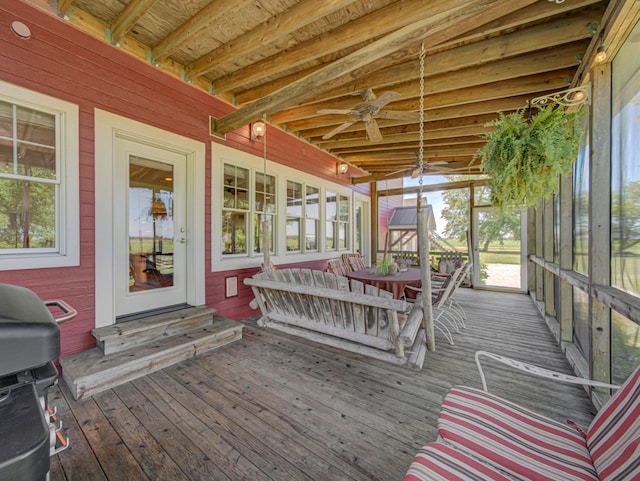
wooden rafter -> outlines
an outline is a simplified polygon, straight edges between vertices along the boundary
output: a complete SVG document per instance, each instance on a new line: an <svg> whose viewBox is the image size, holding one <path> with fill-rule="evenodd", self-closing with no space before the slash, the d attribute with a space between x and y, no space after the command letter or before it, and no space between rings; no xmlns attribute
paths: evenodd
<svg viewBox="0 0 640 481"><path fill-rule="evenodd" d="M562 17L544 24L539 24L498 37L492 38L482 42L476 41L470 44L462 43L453 48L441 51L434 48L431 52L427 52L425 77L432 77L480 65L558 46L571 42L590 38L592 34L586 26L603 13L599 5L576 14L571 24L567 25L566 19ZM418 79L419 71L416 67L417 60L413 57L410 61L386 67L337 89L325 92L318 98L312 100L316 102L344 96L346 92L356 92L366 88L395 90L394 85L398 84L400 79L404 82ZM237 96L238 103L242 105L275 91L279 82L270 82L265 85L255 87ZM288 77L286 82L290 82L292 78Z"/></svg>
<svg viewBox="0 0 640 481"><path fill-rule="evenodd" d="M266 22L210 52L186 66L187 75L191 78L196 78L209 72L226 63L259 49L265 44L275 42L294 31L303 27L354 2L356 0L309 0L299 3L281 14L273 17Z"/></svg>
<svg viewBox="0 0 640 481"><path fill-rule="evenodd" d="M121 41L145 13L152 7L156 0L131 0L118 16L111 26L111 41L115 43Z"/></svg>
<svg viewBox="0 0 640 481"><path fill-rule="evenodd" d="M477 0L472 2L449 1L450 8L444 12L406 26L348 55L304 78L274 93L242 108L214 122L214 133L221 135L248 123L253 119L276 108L282 109L295 104L300 96L309 95L309 89L320 89L329 82L347 82L346 76L353 71L364 68L374 60L393 54L401 57L410 54L402 49L415 44L428 31L430 42L440 43L471 28L493 16L499 17L531 3L535 0L515 0L506 3L495 0ZM476 18L481 11L484 17L483 21Z"/></svg>
<svg viewBox="0 0 640 481"><path fill-rule="evenodd" d="M154 61L162 61L173 53L186 43L193 40L203 33L208 26L234 9L241 8L243 3L249 3L248 0L214 0L199 12L181 25L170 35L164 39L150 51Z"/></svg>

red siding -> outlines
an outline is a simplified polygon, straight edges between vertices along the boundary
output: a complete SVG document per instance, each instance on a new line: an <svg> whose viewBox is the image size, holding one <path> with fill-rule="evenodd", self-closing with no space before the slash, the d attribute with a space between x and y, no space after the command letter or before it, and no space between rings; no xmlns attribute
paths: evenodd
<svg viewBox="0 0 640 481"><path fill-rule="evenodd" d="M79 267L20 271L0 271L0 282L23 285L32 289L44 299L62 298L78 309L78 318L62 325L62 353L66 354L87 349L95 344L89 330L94 327L95 306L94 191L94 109L98 108L203 142L206 146L205 233L206 302L224 315L237 319L254 314L248 307L250 296L242 281L245 276L254 274L254 270L239 271L239 297L224 299L224 279L235 272L211 273L210 245L211 239L210 210L211 140L262 157L262 145L248 141L247 126L229 133L225 141L209 136L209 115L220 117L234 108L191 85L185 83L138 59L81 32L55 16L21 1L0 2L0 79L39 92L77 104L80 112L80 215L81 259ZM272 127L268 132L268 159L306 171L318 177L335 182L348 183L348 178L335 176L336 159L306 142ZM28 24L32 31L32 39L22 40L12 33L9 25L14 19ZM357 191L369 194L367 184L356 187ZM325 268L323 260L306 266Z"/></svg>

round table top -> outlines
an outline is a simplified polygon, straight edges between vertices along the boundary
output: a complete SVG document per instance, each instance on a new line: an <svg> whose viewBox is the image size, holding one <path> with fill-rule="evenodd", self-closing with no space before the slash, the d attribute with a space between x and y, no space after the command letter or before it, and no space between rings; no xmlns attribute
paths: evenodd
<svg viewBox="0 0 640 481"><path fill-rule="evenodd" d="M381 275L383 274L372 274L373 268L368 268L360 270L346 273L348 278L356 279L362 281L404 282L405 283L420 281L421 279L421 270L418 268L409 268L404 271L400 271L395 274Z"/></svg>
<svg viewBox="0 0 640 481"><path fill-rule="evenodd" d="M351 279L357 280L365 284L369 284L386 291L391 292L394 298L399 299L403 297L406 285L416 283L421 280L421 270L418 268L409 268L408 270L399 272L395 274L384 275L371 273L374 269L370 268L347 273L347 277Z"/></svg>

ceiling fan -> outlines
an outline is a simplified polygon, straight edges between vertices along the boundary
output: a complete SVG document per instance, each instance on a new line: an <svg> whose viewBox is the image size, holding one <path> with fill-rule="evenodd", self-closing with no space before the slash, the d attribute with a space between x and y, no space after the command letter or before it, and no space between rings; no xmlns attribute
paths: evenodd
<svg viewBox="0 0 640 481"><path fill-rule="evenodd" d="M447 162L445 161L435 161L433 162L424 162L423 171L424 175L430 172L440 172L444 174L448 171L455 170L446 166ZM411 169L411 178L416 178L420 176L420 170L419 166ZM398 173L403 172L408 172L411 168L403 168L386 174L386 176L391 176Z"/></svg>
<svg viewBox="0 0 640 481"><path fill-rule="evenodd" d="M372 89L365 89L357 94L361 95L364 101L356 105L351 109L325 109L317 111L320 114L340 114L355 115L356 118L345 122L322 137L323 140L327 140L360 120L364 121L368 138L372 142L378 142L382 140L382 136L375 118L383 118L413 121L417 121L419 113L415 112L386 110L380 110L386 105L400 96L399 92L387 91L377 98Z"/></svg>

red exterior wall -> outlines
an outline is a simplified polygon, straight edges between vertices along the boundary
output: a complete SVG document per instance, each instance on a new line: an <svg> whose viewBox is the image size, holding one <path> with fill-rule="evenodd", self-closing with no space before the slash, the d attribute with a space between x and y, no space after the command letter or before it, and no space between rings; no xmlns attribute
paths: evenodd
<svg viewBox="0 0 640 481"><path fill-rule="evenodd" d="M0 79L36 91L77 104L80 114L80 216L81 258L79 267L34 270L0 271L0 282L21 285L32 289L43 299L62 298L79 310L79 317L62 325L62 353L67 354L94 347L94 340L89 331L94 327L95 305L94 190L94 109L98 108L203 142L206 146L205 239L206 303L228 317L239 319L256 313L248 308L249 294L242 282L243 278L254 274L255 270L212 273L210 249L211 237L210 213L211 165L211 142L217 142L262 157L262 145L249 142L247 126L229 133L225 141L209 136L209 115L220 117L234 108L191 85L185 83L138 59L79 31L54 15L21 1L0 2ZM268 159L335 182L349 182L335 175L336 159L311 145L277 129L271 128L268 133ZM239 297L224 299L224 278L230 275L239 275ZM10 31L10 22L19 20L31 27L32 37L28 40L20 39ZM316 262L306 266L324 268L324 262ZM360 185L357 190L368 195L367 186Z"/></svg>

